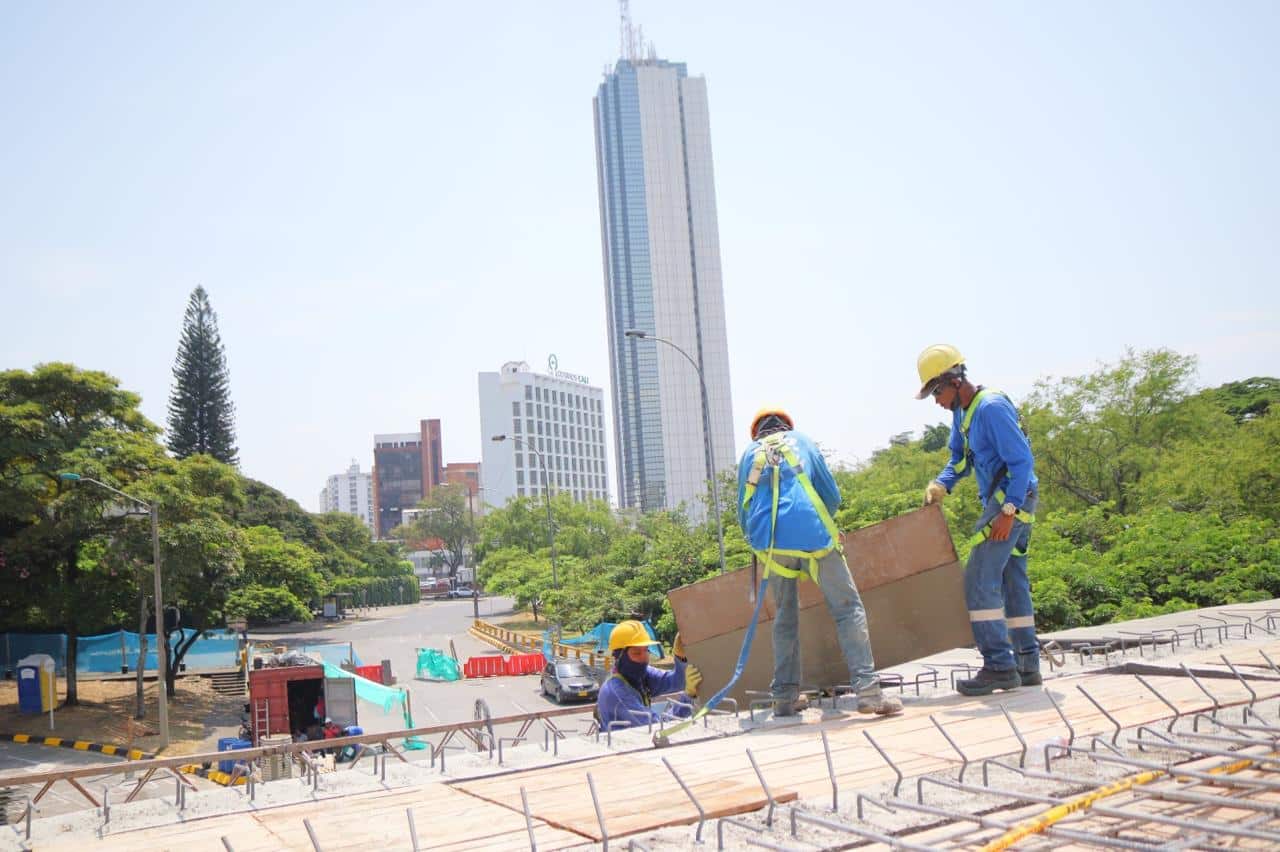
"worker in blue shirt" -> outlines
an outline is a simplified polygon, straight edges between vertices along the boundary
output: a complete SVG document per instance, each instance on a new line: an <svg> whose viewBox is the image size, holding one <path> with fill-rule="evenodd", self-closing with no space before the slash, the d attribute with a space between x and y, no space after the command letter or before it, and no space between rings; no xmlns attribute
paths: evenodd
<svg viewBox="0 0 1280 852"><path fill-rule="evenodd" d="M652 707L654 697L681 692L669 706L667 717L684 717L691 714L690 700L683 694L687 662L679 634L671 647L675 663L673 671L665 671L649 665L649 647L656 643L639 621L629 620L618 623L610 633L609 647L614 660L614 671L601 687L598 695L596 712L602 731L659 721L660 713Z"/></svg>
<svg viewBox="0 0 1280 852"><path fill-rule="evenodd" d="M832 517L842 501L839 489L814 441L796 430L791 415L779 407L767 406L758 411L750 425L751 442L739 463L738 504L740 526L773 589L776 613L773 626L774 673L771 685L775 717L794 716L809 704L799 693L802 671L799 631L798 583L810 579L821 591L835 625L837 640L848 669L859 712L892 715L903 711L901 700L885 694L876 675L865 610L845 559L838 530Z"/></svg>
<svg viewBox="0 0 1280 852"><path fill-rule="evenodd" d="M1038 496L1033 455L1017 411L1005 394L974 385L968 378L962 355L954 346L939 344L926 348L918 357L918 372L922 385L916 399L932 396L938 405L952 413L949 461L935 480L926 487L925 505L940 502L962 478L974 473L983 510L975 530L964 579L967 608L974 637L983 658L983 667L974 678L958 681L957 690L966 695L983 695L1042 682L1030 587L1027 572L1027 552Z"/></svg>

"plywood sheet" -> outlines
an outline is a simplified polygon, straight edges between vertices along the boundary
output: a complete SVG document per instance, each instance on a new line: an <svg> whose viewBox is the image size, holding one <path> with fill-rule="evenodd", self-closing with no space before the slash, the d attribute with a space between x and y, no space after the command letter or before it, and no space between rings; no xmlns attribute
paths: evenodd
<svg viewBox="0 0 1280 852"><path fill-rule="evenodd" d="M406 808L413 810L417 835L424 848L453 850L528 849L529 841L523 813L469 796L440 783L402 790L353 795L254 812L242 812L109 836L93 844L93 849L185 852L222 849L221 837L227 837L236 852L272 852L276 850L313 850L302 820L309 819L323 850L411 848ZM538 849L560 849L582 844L585 838L534 819L534 834ZM40 848L76 850L86 847L82 838L68 844Z"/></svg>
<svg viewBox="0 0 1280 852"><path fill-rule="evenodd" d="M531 812L544 822L599 841L602 835L586 777L591 773L610 838L672 825L696 823L700 815L682 791L671 773L659 760L619 755L573 764L533 769L491 778L457 782L455 789L517 811L521 808L520 788L524 787ZM700 803L708 819L753 811L769 803L744 758L742 767L710 766L707 771L681 776ZM797 797L795 791L770 787L776 802L792 801ZM740 744L736 756L744 755ZM696 762L706 765L702 755ZM695 757L691 752L680 757Z"/></svg>
<svg viewBox="0 0 1280 852"><path fill-rule="evenodd" d="M894 582L861 591L876 665L881 669L973 642L963 596L963 568L954 561L923 571L911 573ZM749 570L685 587L669 595L689 659L704 673L704 689L713 690L728 682L736 665L751 612L745 591L750 585ZM803 683L819 686L847 683L850 677L837 641L835 627L818 587L809 581L800 581L800 637ZM773 675L772 593L768 591L750 656L731 695L745 707L748 690L767 691Z"/></svg>

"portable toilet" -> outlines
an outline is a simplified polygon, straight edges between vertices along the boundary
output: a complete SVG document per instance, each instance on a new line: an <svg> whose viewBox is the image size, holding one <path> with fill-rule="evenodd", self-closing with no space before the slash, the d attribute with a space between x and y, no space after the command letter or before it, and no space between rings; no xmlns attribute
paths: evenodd
<svg viewBox="0 0 1280 852"><path fill-rule="evenodd" d="M19 660L17 668L18 684L19 710L24 713L48 713L56 706L56 685L55 660L48 654L31 654Z"/></svg>

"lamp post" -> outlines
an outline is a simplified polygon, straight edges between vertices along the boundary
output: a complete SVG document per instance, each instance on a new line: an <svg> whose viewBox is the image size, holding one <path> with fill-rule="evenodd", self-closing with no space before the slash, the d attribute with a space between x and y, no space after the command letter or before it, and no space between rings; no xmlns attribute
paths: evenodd
<svg viewBox="0 0 1280 852"><path fill-rule="evenodd" d="M548 474L542 454L528 442L519 437L512 435L500 434L492 436L491 440L495 442L502 442L509 439L533 454L537 457L543 478L543 486L547 512L548 526L547 530L551 561L553 588L558 590L558 580L556 562L556 554L554 540L552 507Z"/></svg>
<svg viewBox="0 0 1280 852"><path fill-rule="evenodd" d="M167 747L169 739L167 696L168 643L164 630L164 621L161 590L161 566L158 524L158 506L153 503L148 503L100 481L74 473L59 473L59 478L65 481L91 483L133 502L146 509L150 517L154 573L154 604L157 640L157 653L159 684L158 703L160 734L159 748Z"/></svg>
<svg viewBox="0 0 1280 852"><path fill-rule="evenodd" d="M699 383L706 456L706 465L710 475L714 514L716 523L719 554L720 573L725 574L726 564L719 487L716 477L712 438L709 419L708 397L703 373L699 364L682 348L673 342L664 338L657 337L639 329L626 329L623 336L634 339L650 340L667 345L679 352L693 367L697 375Z"/></svg>

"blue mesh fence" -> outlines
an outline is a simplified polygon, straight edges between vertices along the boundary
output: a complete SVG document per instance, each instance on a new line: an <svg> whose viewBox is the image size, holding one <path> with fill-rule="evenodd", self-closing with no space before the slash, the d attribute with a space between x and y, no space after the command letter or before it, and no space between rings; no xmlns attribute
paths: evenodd
<svg viewBox="0 0 1280 852"><path fill-rule="evenodd" d="M57 674L65 674L66 638L65 634L32 634L4 633L0 651L4 656L4 671L14 671L19 660L31 654L47 654L55 660Z"/></svg>
<svg viewBox="0 0 1280 852"><path fill-rule="evenodd" d="M117 631L112 633L80 637L77 646L77 673L120 673L123 665L135 672L139 645L137 632ZM66 636L62 634L25 634L3 633L3 644L0 649L4 653L5 669L12 670L20 659L32 653L46 653L54 658L58 675L66 675ZM197 639L182 661L191 670L229 668L237 666L238 639L232 631L216 631ZM144 668L150 672L157 670L156 643L154 635L147 635L148 648ZM169 638L172 645L180 640L176 633Z"/></svg>

